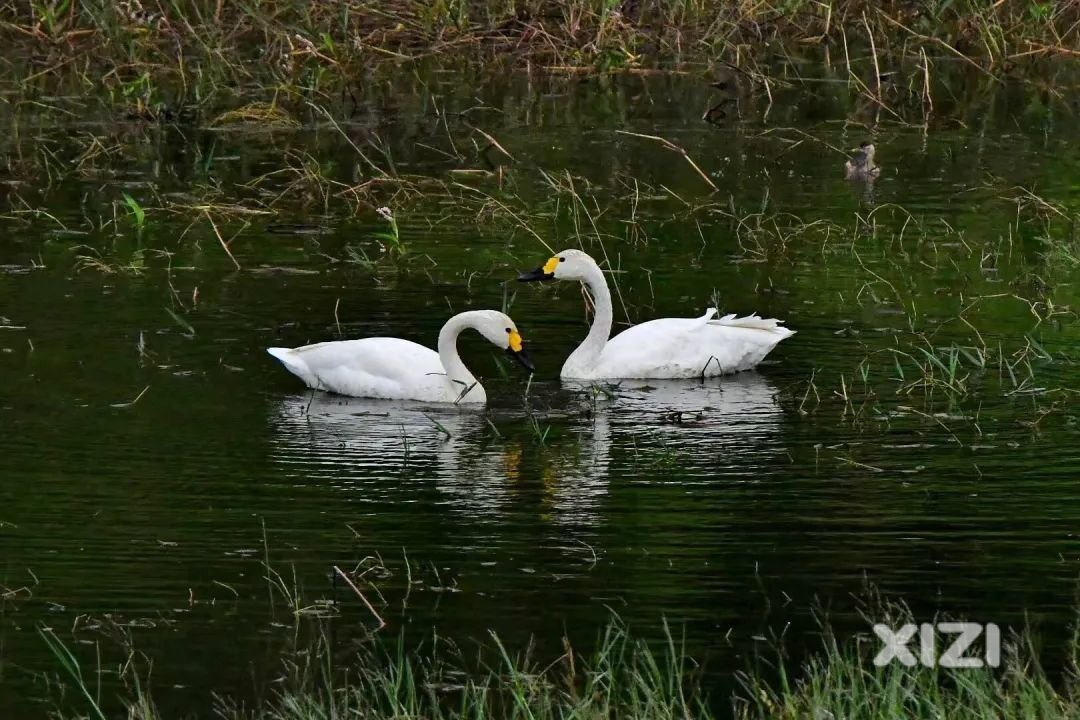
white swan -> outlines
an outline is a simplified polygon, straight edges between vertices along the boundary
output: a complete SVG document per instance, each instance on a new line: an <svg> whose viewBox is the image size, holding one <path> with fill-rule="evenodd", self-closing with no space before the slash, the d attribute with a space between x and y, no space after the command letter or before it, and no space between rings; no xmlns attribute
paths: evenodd
<svg viewBox="0 0 1080 720"><path fill-rule="evenodd" d="M494 345L504 349L531 372L534 368L524 350L521 337L512 320L500 311L479 310L460 313L449 319L438 334L438 352L404 339L384 337L318 343L293 349L273 347L266 350L310 387L347 396L454 403L486 403L486 391L460 360L456 345L458 336L466 328L475 329Z"/></svg>
<svg viewBox="0 0 1080 720"><path fill-rule="evenodd" d="M782 340L794 334L774 319L762 319L756 315L740 318L730 315L716 319L717 309L711 308L699 319L663 318L632 326L609 340L613 318L612 300L603 273L592 257L582 251L570 249L551 257L541 268L519 275L519 281L578 280L586 286L593 300L595 311L593 323L586 338L564 363L560 373L562 378L588 380L628 378L685 378L723 375L753 368Z"/></svg>

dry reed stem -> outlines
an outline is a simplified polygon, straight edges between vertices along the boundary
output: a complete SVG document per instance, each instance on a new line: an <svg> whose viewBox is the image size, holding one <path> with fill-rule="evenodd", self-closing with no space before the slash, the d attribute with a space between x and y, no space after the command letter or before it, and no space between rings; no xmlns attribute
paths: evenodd
<svg viewBox="0 0 1080 720"><path fill-rule="evenodd" d="M232 253L227 242L224 239L218 229L212 217L208 211L204 211L204 215L210 223L222 247L235 266L237 270L243 269Z"/></svg>
<svg viewBox="0 0 1080 720"><path fill-rule="evenodd" d="M951 45L939 38L922 34L915 31L879 10L879 14L888 22L902 29L921 41L937 44L971 65L997 82L1003 82L999 78L973 59L961 52Z"/></svg>
<svg viewBox="0 0 1080 720"><path fill-rule="evenodd" d="M681 155L707 184L711 187L713 191L718 191L717 187L713 182L692 159L684 148L666 139L659 136L638 133L620 130L614 131L619 134L653 140L659 143L665 148Z"/></svg>
<svg viewBox="0 0 1080 720"><path fill-rule="evenodd" d="M492 196L480 190L458 182L453 182L451 186L460 188L479 195L495 205L515 220L519 226L528 232L550 252L555 252L549 244L537 233L516 213L503 203Z"/></svg>
<svg viewBox="0 0 1080 720"><path fill-rule="evenodd" d="M870 43L876 83L876 97L880 102L881 94L881 73L878 61L876 46L873 34L870 28L865 12L862 12L862 20Z"/></svg>
<svg viewBox="0 0 1080 720"><path fill-rule="evenodd" d="M493 136L481 129L476 127L471 128L480 134L489 142L491 146L495 148L510 160L516 162L516 158L499 143Z"/></svg>
<svg viewBox="0 0 1080 720"><path fill-rule="evenodd" d="M353 141L344 131L339 124L325 108L308 101L306 104L323 115L369 167L383 179L391 176L372 161Z"/></svg>

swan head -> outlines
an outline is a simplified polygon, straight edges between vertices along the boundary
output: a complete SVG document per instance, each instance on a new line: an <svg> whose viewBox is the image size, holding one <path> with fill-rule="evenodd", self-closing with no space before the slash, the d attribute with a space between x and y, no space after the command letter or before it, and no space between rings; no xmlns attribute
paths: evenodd
<svg viewBox="0 0 1080 720"><path fill-rule="evenodd" d="M585 252L573 249L569 249L560 252L553 256L541 267L531 271L520 274L518 280L524 282L558 280L586 280L597 268L595 261Z"/></svg>
<svg viewBox="0 0 1080 720"><path fill-rule="evenodd" d="M524 348L524 342L513 320L503 312L493 311L481 311L472 326L494 345L503 349L516 361L530 372L535 372L535 368Z"/></svg>

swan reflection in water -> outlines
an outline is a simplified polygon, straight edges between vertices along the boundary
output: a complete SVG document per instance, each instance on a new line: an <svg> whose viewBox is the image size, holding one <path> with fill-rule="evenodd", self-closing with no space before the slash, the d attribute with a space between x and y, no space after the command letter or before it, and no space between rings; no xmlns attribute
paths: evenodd
<svg viewBox="0 0 1080 720"><path fill-rule="evenodd" d="M543 473L551 500L553 521L597 522L612 477L653 481L661 470L678 467L680 480L712 481L727 468L754 466L774 459L782 411L776 399L777 389L762 376L754 372L705 380L624 380L611 384L562 382L564 388L575 391L595 405L591 420L577 429L577 453L552 453Z"/></svg>
<svg viewBox="0 0 1080 720"><path fill-rule="evenodd" d="M348 488L364 487L365 503L414 501L418 479L434 483L440 502L452 512L493 519L510 513L537 512L549 523L579 527L600 523L617 458L619 477L654 477L665 462L679 467L681 478L707 482L731 468L752 472L775 459L782 411L776 400L777 389L757 372L706 380L625 380L615 385L562 383L573 396L571 404L530 421L522 410L496 409L485 412L412 403L348 398L320 393L288 397L274 411L271 459L298 481ZM551 427L542 444L537 438Z"/></svg>
<svg viewBox="0 0 1080 720"><path fill-rule="evenodd" d="M509 498L509 486L517 478L521 457L520 447L499 439L485 414L474 409L412 402L355 398L317 392L287 397L279 402L272 415L271 460L284 468L289 475L299 481L353 489L363 488L366 502L401 502L419 490L416 481L434 480L440 491L447 490L447 504L469 511L497 512Z"/></svg>

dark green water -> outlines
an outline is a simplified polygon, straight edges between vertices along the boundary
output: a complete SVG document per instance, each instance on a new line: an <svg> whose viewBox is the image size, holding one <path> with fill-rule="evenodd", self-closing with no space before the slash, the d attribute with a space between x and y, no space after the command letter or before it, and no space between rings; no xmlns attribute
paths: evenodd
<svg viewBox="0 0 1080 720"><path fill-rule="evenodd" d="M271 605L264 561L303 591L303 605L336 598L341 635L361 637L373 618L330 571L383 562L370 594L392 633L437 631L466 643L494 629L514 648L534 634L555 653L563 633L586 646L612 608L647 636L666 618L685 629L690 652L707 659L721 684L780 633L797 652L815 645L814 607L824 606L843 634L870 630L856 608L867 582L927 619L935 610L1014 627L1031 618L1053 638L1072 623L1078 570L1076 303L1077 247L1072 228L1080 161L1073 108L1036 84L996 84L957 68L925 124L917 103L895 100L904 123L851 96L836 78L774 87L774 103L743 81L719 127L699 119L720 96L692 75L582 79L498 72L470 77L437 71L371 81L358 98L332 106L349 141L303 102L289 106L299 128L211 127L212 115L179 127L118 120L87 98L35 97L54 112L12 100L0 108L4 178L0 198L0 592L0 716L36 719L54 701L57 666L35 629L45 623L72 647L95 683L99 647L107 686L125 657L120 627L153 662L152 685L165 707L205 709L213 692L250 696L268 685L294 623L280 594ZM557 370L586 329L583 300L575 286L535 288L506 282L550 255L525 224L556 250L577 246L610 259L621 294L616 320L699 315L717 292L721 310L782 318L796 331L758 372L706 383L627 383L609 395L560 385ZM483 412L314 396L264 352L265 347L371 335L396 335L431 345L450 313L505 305L522 330L539 371L530 383L478 337L463 337L463 354L489 391ZM872 135L885 171L871 192L844 181L839 152ZM351 142L388 168L374 141L413 185L382 184L369 204L355 205L344 188L367 179ZM377 203L394 208L406 253L392 258L379 249ZM262 214L213 215L241 268L230 262L201 209L212 204L261 208ZM619 130L662 136L685 149L717 187L715 193L679 154ZM957 345L958 373L946 387L924 348L944 365ZM145 228L136 229L121 193L145 207ZM502 159L473 127L494 135L516 161ZM502 178L452 172L493 167L506 162ZM1018 185L1060 207L1041 212ZM920 364L934 370L938 385L919 384ZM303 164L321 169L321 183L300 178Z"/></svg>

